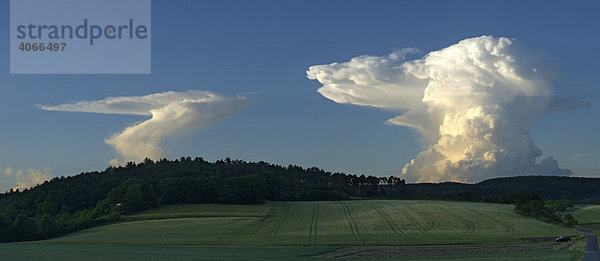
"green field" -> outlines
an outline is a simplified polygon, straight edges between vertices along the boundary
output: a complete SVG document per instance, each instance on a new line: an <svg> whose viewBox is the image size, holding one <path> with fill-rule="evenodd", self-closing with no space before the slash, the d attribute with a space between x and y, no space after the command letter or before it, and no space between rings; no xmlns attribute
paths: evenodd
<svg viewBox="0 0 600 261"><path fill-rule="evenodd" d="M574 234L573 230L552 225L518 215L512 209L512 205L437 201L399 201L372 200L368 201L304 202L276 202L253 206L219 205L176 205L140 213L125 218L133 221L97 227L52 240L50 242L153 244L182 245L225 246L344 246L367 245L418 245L514 242L533 237L553 237L565 234Z"/></svg>
<svg viewBox="0 0 600 261"><path fill-rule="evenodd" d="M571 213L572 216L578 221L579 225L577 228L591 232L596 234L600 239L600 206L596 205L591 206L586 206Z"/></svg>
<svg viewBox="0 0 600 261"><path fill-rule="evenodd" d="M578 222L580 224L600 224L600 206L588 206L577 210L571 214Z"/></svg>
<svg viewBox="0 0 600 261"><path fill-rule="evenodd" d="M356 257L419 259L430 257L473 260L494 258L503 259L550 259L571 260L579 258L583 249L584 237L574 230L552 225L515 214L512 205L439 201L377 200L356 200L350 201L316 202L272 202L260 205L221 205L211 204L189 205L172 205L124 217L128 222L117 223L89 229L61 237L40 242L9 244L0 244L0 254L18 259L25 253L35 259L66 259L60 256L77 253L93 260L96 255L100 260L107 254L113 259L131 260L132 256L142 259L167 259L171 257L211 259L244 260L325 258ZM575 239L575 243L563 244L553 243L552 238L561 235L572 235Z"/></svg>

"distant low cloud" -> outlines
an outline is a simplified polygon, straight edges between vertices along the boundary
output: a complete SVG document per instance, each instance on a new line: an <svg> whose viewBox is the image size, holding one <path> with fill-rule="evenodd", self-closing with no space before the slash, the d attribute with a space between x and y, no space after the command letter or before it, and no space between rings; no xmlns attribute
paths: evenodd
<svg viewBox="0 0 600 261"><path fill-rule="evenodd" d="M15 184L14 189L24 190L24 189L33 187L51 179L53 177L50 172L50 168L46 167L42 170L30 168L28 169L14 169L7 165L4 169L0 168L0 172L3 173L5 178L12 178L15 180Z"/></svg>
<svg viewBox="0 0 600 261"><path fill-rule="evenodd" d="M2 171L6 177L12 176L14 174L14 170L9 166L8 166ZM0 168L1 171L3 169L1 168Z"/></svg>
<svg viewBox="0 0 600 261"><path fill-rule="evenodd" d="M348 61L312 66L307 70L307 78L319 81L323 85L317 90L321 95L335 102L380 108L398 112L398 116L387 120L386 124L410 127L420 132L429 146L403 167L402 175L408 182L431 182L450 181L475 182L494 177L529 174L566 175L572 174L570 170L560 168L552 156L536 163L542 152L534 143L526 128L534 120L545 113L591 106L576 96L562 98L554 96L552 87L557 78L557 69L543 51L530 47L515 39L502 37L482 36L463 40L443 49L430 52L419 59L407 60L405 54L414 53L413 49L382 57L365 55L353 58Z"/></svg>
<svg viewBox="0 0 600 261"><path fill-rule="evenodd" d="M126 128L122 132L113 135L106 139L106 143L114 147L116 151L122 158L109 161L113 165L121 165L129 161L141 162L144 158L158 159L168 157L159 144L166 136L175 136L194 131L198 131L218 123L244 110L249 103L249 99L243 96L236 96L230 97L207 91L192 90L184 92L175 92L171 91L143 96L113 97L95 101L84 101L54 106L37 105L38 108L49 111L62 111L151 116L151 118L134 124Z"/></svg>
<svg viewBox="0 0 600 261"><path fill-rule="evenodd" d="M51 179L52 175L49 168L45 167L43 170L35 169L31 169L21 170L16 173L17 187L22 190L26 188L30 188L39 184L41 184Z"/></svg>

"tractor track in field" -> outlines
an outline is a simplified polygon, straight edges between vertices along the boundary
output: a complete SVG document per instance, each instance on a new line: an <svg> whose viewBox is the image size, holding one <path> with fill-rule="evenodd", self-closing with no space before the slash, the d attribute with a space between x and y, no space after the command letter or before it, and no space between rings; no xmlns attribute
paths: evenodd
<svg viewBox="0 0 600 261"><path fill-rule="evenodd" d="M472 234L475 230L475 223L452 210L448 210L450 209L443 207L439 207L445 210L446 212L454 214L459 220L466 228L463 234L466 235Z"/></svg>
<svg viewBox="0 0 600 261"><path fill-rule="evenodd" d="M319 207L317 204L313 203L313 214L312 216L310 229L309 236L309 241L308 245L316 245L317 237L317 224L319 211Z"/></svg>
<svg viewBox="0 0 600 261"><path fill-rule="evenodd" d="M356 221L352 216L350 212L350 209L346 203L342 202L342 203L346 217L350 225L351 230L353 234L353 235L359 244L365 244L365 242L360 233L358 230L358 225L357 227Z"/></svg>
<svg viewBox="0 0 600 261"><path fill-rule="evenodd" d="M429 220L428 215L423 213L422 210L418 211L417 210L413 210L413 214L414 213L421 219L426 221L426 226L423 226L426 231L428 232L431 230L435 229L437 224L432 220Z"/></svg>
<svg viewBox="0 0 600 261"><path fill-rule="evenodd" d="M505 236L505 238L510 238L510 235L514 233L515 232L515 228L511 225L507 223L497 220L499 219L494 218L490 215L486 215L481 213L478 214L480 215L487 218L497 224L498 224L504 228Z"/></svg>
<svg viewBox="0 0 600 261"><path fill-rule="evenodd" d="M409 236L405 234L383 210L377 204L373 204L373 208L381 215L388 225L394 232L396 234L407 242L412 243L414 243L410 238Z"/></svg>
<svg viewBox="0 0 600 261"><path fill-rule="evenodd" d="M405 215L409 220L417 229L418 230L427 237L429 238L437 241L438 239L437 237L432 234L424 227L418 222L418 220L413 217L409 212L409 211L414 213L417 215L419 215L415 212L410 210L405 210Z"/></svg>
<svg viewBox="0 0 600 261"><path fill-rule="evenodd" d="M283 224L288 215L290 210L289 204L287 201L285 204L285 209L284 213L281 217L277 222L270 234L271 237L275 236L280 231Z"/></svg>
<svg viewBox="0 0 600 261"><path fill-rule="evenodd" d="M395 205L391 204L390 205L403 215L420 233L433 240L438 240L438 238L434 236L430 233L422 226L419 224L417 220L408 213L408 211L401 208Z"/></svg>

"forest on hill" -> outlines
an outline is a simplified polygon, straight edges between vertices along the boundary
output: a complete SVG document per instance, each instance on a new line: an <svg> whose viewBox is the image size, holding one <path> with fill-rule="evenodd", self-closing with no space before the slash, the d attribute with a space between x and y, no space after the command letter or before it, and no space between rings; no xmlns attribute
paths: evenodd
<svg viewBox="0 0 600 261"><path fill-rule="evenodd" d="M458 192L467 195L469 191L472 197L477 197L475 201L502 202L502 198L515 193L535 193L545 200L552 200L563 199L569 196L582 203L592 200L596 200L600 199L600 178L565 177L563 176L545 176L538 175L534 176L520 176L488 179L475 184L468 184L451 182L437 183L424 183L406 184L405 188L409 197L424 198L449 199L456 198Z"/></svg>
<svg viewBox="0 0 600 261"><path fill-rule="evenodd" d="M293 201L304 200L340 200L352 197L376 197L384 192L379 185L403 187L404 181L396 177L386 177L360 176L327 172L318 168L304 168L292 165L285 167L264 162L249 162L227 159L212 163L199 158L186 157L172 161L165 159L155 162L148 159L138 164L131 162L122 167L110 167L101 172L89 172L70 177L57 177L31 189L10 191L0 195L0 242L32 240L50 237L71 232L109 222L119 220L120 215L170 204L207 203L238 204L255 204L262 203L266 200L276 201L287 200ZM403 192L402 188L394 191ZM396 198L401 195L390 195Z"/></svg>
<svg viewBox="0 0 600 261"><path fill-rule="evenodd" d="M409 184L397 177L379 177L328 172L316 167L307 168L291 165L285 167L264 162L250 162L228 159L209 162L201 158L186 157L174 160L163 159L157 162L147 159L139 164L131 162L121 167L110 167L103 171L88 172L69 177L58 177L30 189L9 191L0 195L0 242L34 240L54 237L101 224L118 221L122 215L170 204L211 203L234 204L258 204L267 201L341 200L353 198L414 198L515 203L514 193L535 192L542 196L568 192L577 199L599 197L600 179L557 178L536 176L489 180L474 185L455 183L425 184ZM589 186L596 189L591 192L586 192ZM535 196L538 201L547 198ZM519 189L506 189L511 187Z"/></svg>

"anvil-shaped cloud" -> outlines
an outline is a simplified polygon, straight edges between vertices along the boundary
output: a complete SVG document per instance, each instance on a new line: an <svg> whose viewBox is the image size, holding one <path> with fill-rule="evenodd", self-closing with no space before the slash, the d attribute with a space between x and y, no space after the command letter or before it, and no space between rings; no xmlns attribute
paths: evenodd
<svg viewBox="0 0 600 261"><path fill-rule="evenodd" d="M104 141L113 147L122 158L110 160L112 165L120 165L129 161L139 162L146 158L159 159L167 156L160 146L161 141L164 137L183 134L188 132L200 130L218 123L235 114L240 112L246 108L249 102L248 98L241 96L228 97L209 91L192 90L184 92L176 92L172 91L141 96L119 97L109 97L105 99L94 101L84 101L54 106L47 106L37 105L41 109L51 111L63 111L150 116L151 118L128 127L120 133L111 136Z"/></svg>
<svg viewBox="0 0 600 261"><path fill-rule="evenodd" d="M550 157L536 164L536 158L542 155L541 150L535 146L526 128L528 124L545 112L589 105L575 97L567 98L555 98L552 93L552 86L557 74L555 66L542 51L526 46L517 40L502 37L483 36L463 40L442 50L430 52L420 59L405 61L405 53L414 53L412 49L394 53L386 57L379 57L366 55L353 58L347 62L311 66L307 72L308 79L318 80L323 86L317 90L323 96L335 102L375 107L400 112L399 116L387 120L388 124L411 127L418 130L429 144L427 149L420 153L402 169L403 176L409 181L429 182L450 181L474 182L493 177L526 174L569 175L572 171L559 168L555 160Z"/></svg>

